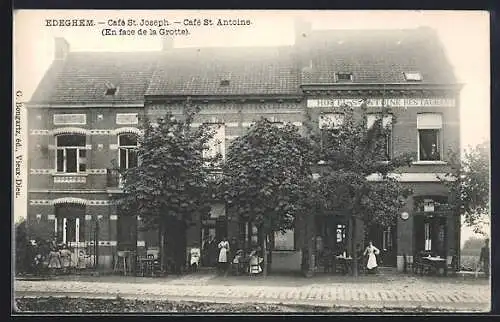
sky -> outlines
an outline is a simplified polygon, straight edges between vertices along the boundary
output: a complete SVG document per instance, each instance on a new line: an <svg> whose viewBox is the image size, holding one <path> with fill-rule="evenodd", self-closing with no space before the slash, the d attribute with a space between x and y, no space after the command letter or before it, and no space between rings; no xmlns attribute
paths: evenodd
<svg viewBox="0 0 500 322"><path fill-rule="evenodd" d="M453 66L459 82L463 84L460 101L461 127L461 141L462 149L490 139L490 99L489 14L485 11L287 11L254 10L250 11L235 11L185 11L181 10L159 11L50 10L21 10L14 12L14 89L23 91L23 99L28 100L51 63L54 55L54 37L63 37L69 42L71 51L143 51L160 50L162 39L158 36L102 36L101 31L106 25L97 25L93 27L47 27L44 19L90 19L107 23L109 19L118 20L135 19L139 24L141 20L167 19L171 21L184 21L184 19L211 19L215 22L219 19L234 19L249 20L253 23L249 26L180 26L190 30L190 36L178 36L174 37L175 47L236 46L269 46L293 44L294 38L294 18L299 17L312 23L312 29L395 29L428 26L435 29L444 47L447 56Z"/></svg>

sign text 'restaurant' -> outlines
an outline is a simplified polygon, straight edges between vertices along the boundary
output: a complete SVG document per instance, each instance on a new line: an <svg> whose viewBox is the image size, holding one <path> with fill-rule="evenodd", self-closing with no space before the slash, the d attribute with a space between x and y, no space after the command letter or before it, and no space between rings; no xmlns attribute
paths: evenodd
<svg viewBox="0 0 500 322"><path fill-rule="evenodd" d="M378 98L371 98L366 100L367 107L416 107L420 106L437 107L451 107L455 106L455 99L451 98L384 98L386 99ZM334 107L348 106L359 107L363 103L364 99L360 98L349 98L347 99L335 98L329 99L307 99L307 107L311 108Z"/></svg>

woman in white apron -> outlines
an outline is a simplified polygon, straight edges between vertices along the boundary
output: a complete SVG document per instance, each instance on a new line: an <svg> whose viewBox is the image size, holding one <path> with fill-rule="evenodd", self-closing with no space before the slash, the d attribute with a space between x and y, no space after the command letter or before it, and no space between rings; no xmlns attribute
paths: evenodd
<svg viewBox="0 0 500 322"><path fill-rule="evenodd" d="M229 246L229 242L228 242L226 237L225 236L219 244L218 245L219 250L220 248L218 261L219 263L219 267L220 271L224 273L226 276L227 272L228 258Z"/></svg>
<svg viewBox="0 0 500 322"><path fill-rule="evenodd" d="M375 272L378 265L377 262L376 255L379 255L380 253L379 249L374 246L373 245L371 241L370 241L368 246L367 247L364 252L364 256L368 256L367 264L366 266L368 270L369 274Z"/></svg>

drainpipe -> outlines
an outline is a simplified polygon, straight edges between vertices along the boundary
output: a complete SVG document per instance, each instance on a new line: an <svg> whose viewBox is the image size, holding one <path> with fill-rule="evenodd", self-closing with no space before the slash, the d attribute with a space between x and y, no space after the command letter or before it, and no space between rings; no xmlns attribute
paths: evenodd
<svg viewBox="0 0 500 322"><path fill-rule="evenodd" d="M96 230L95 235L96 233L95 240L95 247L96 247L95 251L95 255L96 261L95 259L96 269L100 268L99 267L99 227L99 218L96 218Z"/></svg>

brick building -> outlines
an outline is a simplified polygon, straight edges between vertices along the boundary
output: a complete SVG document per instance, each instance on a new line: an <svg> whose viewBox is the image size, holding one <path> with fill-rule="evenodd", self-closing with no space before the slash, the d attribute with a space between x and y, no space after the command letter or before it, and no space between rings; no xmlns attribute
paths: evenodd
<svg viewBox="0 0 500 322"><path fill-rule="evenodd" d="M436 34L427 28L391 31L312 31L307 24L297 24L295 44L289 46L253 48L175 48L167 41L159 52L121 53L71 52L63 39L56 39L56 57L29 103L29 167L28 222L32 236L50 237L55 233L59 240L76 245L85 251L87 258L98 258L99 266L111 266L117 249L158 247L159 239L156 233L136 232L137 222L126 222L109 199L121 191L112 168L133 166L136 162L135 150L140 116L155 118L166 113L180 114L184 102L188 99L203 107L193 126L207 122L221 124L217 136L222 139L215 149L225 154L231 139L243 134L254 121L262 116L277 122L292 122L302 128L309 113L319 130L324 120L342 122L339 106L348 104L358 108L365 99L370 113L368 124L373 124L373 120L382 107L390 107L392 118L384 119L384 125L392 126L392 135L387 144L387 157L412 151L418 157L413 166L400 170L400 180L413 187L414 195L408 199L405 211L391 227L369 227L369 236L382 251L381 259L384 265L403 267L403 257L424 249L432 249L444 255L459 251L460 218L444 209L451 196L438 177L447 171L448 148L459 150L459 87ZM351 236L350 225L339 213L325 218L313 214L296 222L295 229L273 237L272 270L300 270L304 251L319 252L323 246L344 243ZM242 224L223 203L214 201L210 218L200 218L188 229L186 248L202 245L207 236L219 237L226 234L233 243L250 245L258 240L254 227Z"/></svg>

